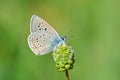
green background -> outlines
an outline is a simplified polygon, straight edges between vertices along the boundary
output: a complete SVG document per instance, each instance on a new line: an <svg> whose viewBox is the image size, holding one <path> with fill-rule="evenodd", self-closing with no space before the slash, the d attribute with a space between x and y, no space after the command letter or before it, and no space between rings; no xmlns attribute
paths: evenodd
<svg viewBox="0 0 120 80"><path fill-rule="evenodd" d="M30 19L33 14L37 15L41 17L47 21L59 34L67 37L66 42L67 44L72 46L75 52L75 60L74 69L70 71L69 70L70 79L73 80L120 80L120 1L118 0L0 0L0 80L65 80L65 76L63 72L58 72L58 71L55 66L55 64L53 60L52 54L53 53L42 56L35 56L31 50L30 49L27 42L27 38L30 33L29 30Z"/></svg>

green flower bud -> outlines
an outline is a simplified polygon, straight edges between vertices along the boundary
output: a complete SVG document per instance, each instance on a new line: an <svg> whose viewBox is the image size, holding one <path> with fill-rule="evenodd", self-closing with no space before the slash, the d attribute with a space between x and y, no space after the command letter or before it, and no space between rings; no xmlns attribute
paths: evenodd
<svg viewBox="0 0 120 80"><path fill-rule="evenodd" d="M61 72L64 72L66 70L62 68L57 69Z"/></svg>
<svg viewBox="0 0 120 80"><path fill-rule="evenodd" d="M69 59L68 62L68 64L72 64L73 62L73 60Z"/></svg>
<svg viewBox="0 0 120 80"><path fill-rule="evenodd" d="M72 66L68 64L66 65L65 66L66 69L70 69L70 66Z"/></svg>
<svg viewBox="0 0 120 80"><path fill-rule="evenodd" d="M68 46L64 43L59 45L54 49L53 56L53 58L56 64L56 66L58 69L58 71L62 72L66 70L72 69L73 68L74 60L74 53L73 55L74 52L71 46Z"/></svg>

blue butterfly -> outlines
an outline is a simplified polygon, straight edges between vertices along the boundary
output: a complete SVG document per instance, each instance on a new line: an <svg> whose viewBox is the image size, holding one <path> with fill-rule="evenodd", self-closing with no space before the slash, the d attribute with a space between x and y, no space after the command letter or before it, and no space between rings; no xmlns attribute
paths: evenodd
<svg viewBox="0 0 120 80"><path fill-rule="evenodd" d="M31 18L30 23L30 35L28 37L28 44L32 51L37 55L43 55L48 53L54 50L57 46L61 44L65 44L64 39L64 38L59 36L58 34L46 21L39 17L35 15L34 14Z"/></svg>

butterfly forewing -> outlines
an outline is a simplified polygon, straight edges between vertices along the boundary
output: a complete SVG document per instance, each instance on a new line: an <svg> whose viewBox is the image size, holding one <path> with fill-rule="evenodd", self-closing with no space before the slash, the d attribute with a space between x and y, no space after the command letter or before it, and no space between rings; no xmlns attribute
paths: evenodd
<svg viewBox="0 0 120 80"><path fill-rule="evenodd" d="M44 20L41 18L35 15L34 14L31 18L30 23L30 31L31 33L36 32L46 31L48 34L55 36L59 36L57 32Z"/></svg>

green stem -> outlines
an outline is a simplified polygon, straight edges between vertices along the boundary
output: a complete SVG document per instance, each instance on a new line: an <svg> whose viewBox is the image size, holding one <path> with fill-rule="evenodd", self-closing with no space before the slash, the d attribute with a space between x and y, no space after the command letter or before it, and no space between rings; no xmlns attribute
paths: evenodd
<svg viewBox="0 0 120 80"><path fill-rule="evenodd" d="M68 70L65 71L66 80L69 80L69 77Z"/></svg>

